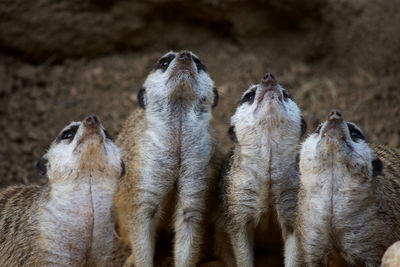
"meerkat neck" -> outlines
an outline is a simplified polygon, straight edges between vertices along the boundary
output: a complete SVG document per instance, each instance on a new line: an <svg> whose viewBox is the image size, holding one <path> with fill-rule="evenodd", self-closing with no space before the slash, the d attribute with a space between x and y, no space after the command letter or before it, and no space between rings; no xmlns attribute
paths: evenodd
<svg viewBox="0 0 400 267"><path fill-rule="evenodd" d="M274 175L281 175L276 172L281 172L293 168L296 164L296 158L299 150L298 139L291 137L286 137L282 136L277 132L271 132L265 131L256 138L254 136L250 136L241 143L237 144L235 149L239 156L237 159L244 168L250 168L257 173L264 176L265 172Z"/></svg>
<svg viewBox="0 0 400 267"><path fill-rule="evenodd" d="M97 177L91 177L90 175L75 179L71 182L58 181L50 184L48 200L40 215L41 228L43 234L41 237L46 245L45 249L49 259L58 259L61 264L75 262L82 262L91 250L93 242L98 234L102 232L101 228L111 224L111 206L115 188L116 188L116 179L104 179ZM69 254L65 254L65 247L70 249ZM67 255L74 255L72 257Z"/></svg>
<svg viewBox="0 0 400 267"><path fill-rule="evenodd" d="M148 128L170 128L174 129L181 128L182 124L186 123L193 126L198 125L208 125L212 118L211 107L206 107L203 103L191 102L176 101L174 102L169 102L153 107L149 107L146 111L146 117L149 124Z"/></svg>
<svg viewBox="0 0 400 267"><path fill-rule="evenodd" d="M295 160L297 154L299 150L299 142L298 138L290 136L282 136L279 131L269 130L265 130L256 135L249 134L244 136L241 141L237 145L238 151L242 156L244 158L260 158L265 159L272 155L272 156L280 158L291 159Z"/></svg>

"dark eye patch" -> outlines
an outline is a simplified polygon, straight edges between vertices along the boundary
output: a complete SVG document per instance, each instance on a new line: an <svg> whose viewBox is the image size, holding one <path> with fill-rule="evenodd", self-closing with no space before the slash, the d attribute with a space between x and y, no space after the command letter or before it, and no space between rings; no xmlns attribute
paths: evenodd
<svg viewBox="0 0 400 267"><path fill-rule="evenodd" d="M169 54L166 56L161 58L155 68L156 69L162 69L160 70L165 71L168 67L171 62L175 57L175 55L173 54Z"/></svg>
<svg viewBox="0 0 400 267"><path fill-rule="evenodd" d="M202 63L199 58L195 57L193 57L193 61L194 61L198 70L198 72L203 71L207 72L206 68Z"/></svg>
<svg viewBox="0 0 400 267"><path fill-rule="evenodd" d="M359 130L353 125L349 123L347 123L350 134L352 140L355 141L359 139L365 140L365 136L362 134L360 130Z"/></svg>
<svg viewBox="0 0 400 267"><path fill-rule="evenodd" d="M79 125L75 125L65 130L58 136L57 141L58 142L60 142L62 140L67 140L72 141L79 127Z"/></svg>
<svg viewBox="0 0 400 267"><path fill-rule="evenodd" d="M283 96L285 101L287 101L287 99L289 99L293 100L292 96L284 89L283 90Z"/></svg>
<svg viewBox="0 0 400 267"><path fill-rule="evenodd" d="M255 97L255 93L256 95L255 89L254 89L250 91L243 96L239 103L239 106L247 102L249 102L249 104L253 104Z"/></svg>

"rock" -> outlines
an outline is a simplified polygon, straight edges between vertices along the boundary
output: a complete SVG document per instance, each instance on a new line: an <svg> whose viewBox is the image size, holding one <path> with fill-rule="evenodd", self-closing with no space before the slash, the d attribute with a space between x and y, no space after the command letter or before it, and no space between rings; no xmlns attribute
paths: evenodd
<svg viewBox="0 0 400 267"><path fill-rule="evenodd" d="M386 251L382 259L381 267L396 267L400 266L400 241L397 241L397 242L391 245Z"/></svg>

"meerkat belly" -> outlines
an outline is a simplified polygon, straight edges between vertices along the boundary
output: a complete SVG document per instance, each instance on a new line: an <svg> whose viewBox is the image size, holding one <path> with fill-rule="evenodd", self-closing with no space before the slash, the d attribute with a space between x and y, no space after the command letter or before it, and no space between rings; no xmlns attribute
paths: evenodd
<svg viewBox="0 0 400 267"><path fill-rule="evenodd" d="M362 223L374 218L367 218L369 213L367 211L370 207L363 208L368 200L368 189L362 188L362 185L355 182L349 174L345 172L341 172L341 168L340 167L330 168L322 174L318 176L319 181L316 184L309 195L309 203L308 207L311 212L309 222L309 227L317 229L328 234L329 238L335 237L331 241L331 245L337 249L342 250L346 248L343 245L343 240L354 237L362 232L364 228L369 226Z"/></svg>
<svg viewBox="0 0 400 267"><path fill-rule="evenodd" d="M155 124L148 127L146 136L142 143L142 152L146 154L146 160L144 169L150 167L161 171L163 177L179 178L182 173L189 173L186 171L194 168L199 168L204 171L209 162L211 147L211 142L208 130L208 122L197 119L191 110L177 112L171 115L174 119L168 122L169 128L161 127L166 124L157 120Z"/></svg>
<svg viewBox="0 0 400 267"><path fill-rule="evenodd" d="M112 201L112 190L109 189L105 190L106 184L93 184L90 177L87 181L82 181L82 183L73 185L69 184L53 186L49 200L42 211L40 220L41 238L41 243L44 249L48 263L57 263L62 266L66 265L68 266L85 262L89 259L92 249L96 247L96 243L104 242L106 246L113 240L109 240L112 236L111 214L110 209Z"/></svg>
<svg viewBox="0 0 400 267"><path fill-rule="evenodd" d="M282 156L283 154L277 146L277 144L268 139L268 136L263 136L262 138L261 145L259 151L255 152L250 162L244 164L253 164L253 167L256 179L259 184L259 206L260 210L267 212L272 212L271 208L274 209L273 205L270 204L274 201L273 200L279 192L279 186L282 182L283 176L284 178L283 171L287 168L282 162L286 163L287 159L283 160Z"/></svg>

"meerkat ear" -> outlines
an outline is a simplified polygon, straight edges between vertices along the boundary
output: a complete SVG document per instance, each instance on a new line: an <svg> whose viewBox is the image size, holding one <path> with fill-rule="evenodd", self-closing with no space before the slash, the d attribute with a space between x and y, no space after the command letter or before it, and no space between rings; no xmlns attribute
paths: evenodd
<svg viewBox="0 0 400 267"><path fill-rule="evenodd" d="M124 176L126 172L125 169L125 165L123 160L122 159L120 163L121 165L121 172L120 177L123 177Z"/></svg>
<svg viewBox="0 0 400 267"><path fill-rule="evenodd" d="M300 170L300 153L297 153L296 156L296 161L295 170L299 173L297 174L301 175Z"/></svg>
<svg viewBox="0 0 400 267"><path fill-rule="evenodd" d="M216 87L213 88L214 98L212 106L213 108L217 106L218 104L219 99L219 95L218 91Z"/></svg>
<svg viewBox="0 0 400 267"><path fill-rule="evenodd" d="M141 87L138 92L137 97L139 105L144 109L145 109L147 102L146 94L145 89L144 87Z"/></svg>
<svg viewBox="0 0 400 267"><path fill-rule="evenodd" d="M377 158L372 161L373 173L373 177L377 176L378 175L382 172L383 168L383 164L381 160L378 158Z"/></svg>
<svg viewBox="0 0 400 267"><path fill-rule="evenodd" d="M299 137L302 137L307 131L307 125L306 121L305 121L303 116L301 116L301 136Z"/></svg>
<svg viewBox="0 0 400 267"><path fill-rule="evenodd" d="M231 125L228 131L228 135L233 142L237 142L237 139L235 131L235 127Z"/></svg>
<svg viewBox="0 0 400 267"><path fill-rule="evenodd" d="M36 169L39 175L43 176L47 174L48 163L47 154L46 154L40 158L36 165Z"/></svg>

